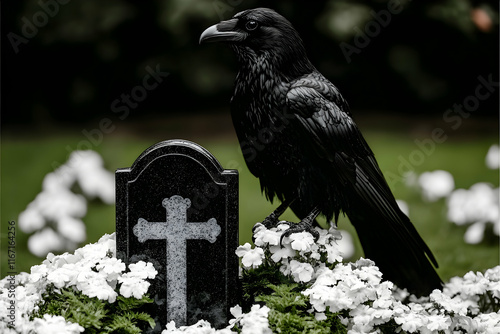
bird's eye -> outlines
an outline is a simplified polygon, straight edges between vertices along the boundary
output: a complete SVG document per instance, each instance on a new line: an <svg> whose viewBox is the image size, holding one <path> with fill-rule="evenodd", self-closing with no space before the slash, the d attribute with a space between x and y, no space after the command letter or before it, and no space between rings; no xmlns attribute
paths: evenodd
<svg viewBox="0 0 500 334"><path fill-rule="evenodd" d="M258 22L254 20L249 20L251 21L246 22L245 27L247 31L253 31L258 28Z"/></svg>

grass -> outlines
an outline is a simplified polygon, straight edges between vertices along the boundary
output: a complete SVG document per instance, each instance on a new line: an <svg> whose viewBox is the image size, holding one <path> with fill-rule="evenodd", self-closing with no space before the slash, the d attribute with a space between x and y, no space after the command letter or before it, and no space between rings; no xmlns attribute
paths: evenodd
<svg viewBox="0 0 500 334"><path fill-rule="evenodd" d="M16 221L19 214L40 191L43 177L53 170L53 165L65 163L70 151L81 145L82 137L80 133L38 138L14 135L4 133L2 142L1 187L1 252L0 277L7 275L7 229L9 221ZM426 203L422 201L419 193L400 182L389 182L396 197L406 201L410 207L410 217L438 260L440 267L438 271L444 280L471 270L481 271L499 264L499 253L498 242L475 245L465 244L463 240L464 228L460 228L446 221L444 201ZM498 187L498 172L487 169L484 163L486 153L491 144L498 142L498 134L482 133L464 139L455 136L440 144L435 144L433 153L420 155L425 157L414 166L416 173L430 170L441 169L447 170L454 175L457 187L467 188L477 182L489 182ZM260 221L276 207L278 203L269 204L261 194L258 181L247 170L234 137L194 137L194 140L212 152L225 168L238 168L240 175L240 244L251 241L251 228L256 222ZM382 170L387 175L397 175L402 159L408 160L412 153L419 149L408 134L398 131L387 131L362 129L376 156ZM101 144L94 148L102 155L109 170L130 166L143 150L166 137L141 138L117 133L107 135ZM87 242L95 242L105 233L115 232L115 208L96 202L91 202L84 220L87 225ZM41 259L30 254L27 249L28 236L16 228L16 272L29 271L31 266L40 263ZM363 255L353 228L345 217L341 217L339 227L353 233L356 245L356 257ZM298 221L288 210L282 218L293 221Z"/></svg>

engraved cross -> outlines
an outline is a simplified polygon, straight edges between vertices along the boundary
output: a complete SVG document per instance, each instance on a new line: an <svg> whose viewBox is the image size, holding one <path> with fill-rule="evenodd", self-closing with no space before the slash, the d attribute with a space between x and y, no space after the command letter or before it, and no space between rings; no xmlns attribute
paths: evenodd
<svg viewBox="0 0 500 334"><path fill-rule="evenodd" d="M221 228L217 223L216 218L211 218L206 222L187 222L187 217L186 213L191 204L190 199L175 195L169 198L165 198L162 202L162 206L166 208L166 222L149 222L145 219L139 218L137 223L133 228L134 235L138 237L139 242L143 243L148 240L158 240L162 239L166 240L167 248L167 321L175 320L176 326L187 325L187 270L186 247L186 240L191 239L203 239L208 241L214 243L221 232Z"/></svg>

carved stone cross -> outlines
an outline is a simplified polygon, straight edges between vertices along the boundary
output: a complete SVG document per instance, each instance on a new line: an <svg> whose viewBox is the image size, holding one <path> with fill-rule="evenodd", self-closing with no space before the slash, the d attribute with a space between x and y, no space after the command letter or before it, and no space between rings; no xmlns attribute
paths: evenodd
<svg viewBox="0 0 500 334"><path fill-rule="evenodd" d="M133 227L133 234L138 237L139 242L143 243L148 240L154 240L165 239L167 243L167 321L175 320L176 325L186 325L187 309L187 277L186 240L191 239L204 239L214 244L222 229L217 223L215 218L211 218L206 222L187 222L186 212L191 205L190 199L185 199L177 195L175 195L169 198L165 198L162 202L162 206L166 208L166 222L150 222L140 217L137 224Z"/></svg>

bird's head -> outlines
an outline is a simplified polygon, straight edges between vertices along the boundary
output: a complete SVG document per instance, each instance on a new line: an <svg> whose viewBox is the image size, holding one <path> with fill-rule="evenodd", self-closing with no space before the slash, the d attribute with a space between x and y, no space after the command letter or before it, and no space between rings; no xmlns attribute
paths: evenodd
<svg viewBox="0 0 500 334"><path fill-rule="evenodd" d="M245 62L255 60L259 56L264 55L273 59L280 67L299 70L299 72L311 72L312 66L307 57L301 38L290 22L281 15L271 9L265 8L257 8L239 12L232 18L214 25L206 29L200 36L200 43L211 42L226 42L231 44L238 55L239 59Z"/></svg>

